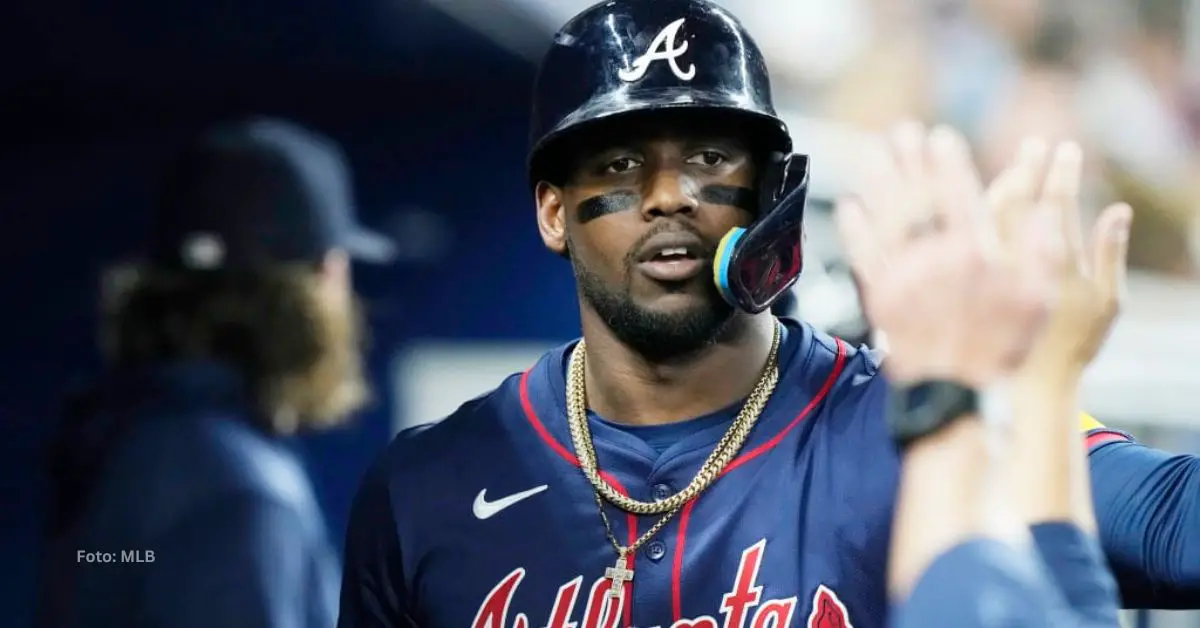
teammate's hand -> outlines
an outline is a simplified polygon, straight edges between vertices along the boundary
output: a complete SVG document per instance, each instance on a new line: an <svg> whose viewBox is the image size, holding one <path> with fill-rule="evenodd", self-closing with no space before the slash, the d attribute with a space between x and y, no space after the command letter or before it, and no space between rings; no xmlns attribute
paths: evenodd
<svg viewBox="0 0 1200 628"><path fill-rule="evenodd" d="M1040 329L1055 293L1057 267L1065 253L1060 230L1047 227L1059 215L1034 206L1017 213L988 211L983 192L965 141L954 131L940 126L927 136L922 126L909 124L898 129L889 140L889 150L864 156L864 177L859 198L838 203L837 220L840 236L858 282L864 310L871 324L885 333L890 352L884 366L893 380L952 379L980 388L1012 373L1025 357ZM1004 238L998 237L996 219L1002 215L1012 219ZM1032 181L1017 180L1005 184L1034 186ZM1031 190L1014 190L1032 199Z"/></svg>
<svg viewBox="0 0 1200 628"><path fill-rule="evenodd" d="M1079 204L1083 157L1079 146L1070 142L1057 145L1053 151L1042 140L1030 139L1023 143L1017 161L999 176L989 191L990 204L997 213L997 222L1003 238L1013 232L1013 226L1023 221L1022 214L1035 207L1054 212L1066 249L1056 273L1058 295L1047 325L1021 369L1021 374L1037 381L1056 376L1076 377L1095 357L1115 320L1124 290L1129 231L1133 212L1126 204L1114 204L1102 212L1086 245L1082 233Z"/></svg>

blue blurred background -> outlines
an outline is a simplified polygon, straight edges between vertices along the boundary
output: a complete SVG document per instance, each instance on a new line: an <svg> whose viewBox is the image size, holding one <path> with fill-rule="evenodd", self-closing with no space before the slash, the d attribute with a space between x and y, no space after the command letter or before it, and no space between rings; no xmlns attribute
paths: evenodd
<svg viewBox="0 0 1200 628"><path fill-rule="evenodd" d="M5 107L0 180L2 291L13 319L0 327L5 359L0 367L0 496L0 626L31 623L42 493L42 449L65 392L97 372L94 344L100 269L136 252L145 231L150 187L158 165L173 143L217 119L252 113L288 117L338 139L352 163L363 222L396 238L404 255L389 267L355 269L374 338L369 359L379 401L351 427L305 440L302 447L339 545L350 499L362 471L399 426L435 418L530 362L544 347L574 336L578 324L570 267L542 249L524 176L528 95L538 57L553 30L588 0L174 0L170 2L16 0L0 7L0 47ZM1089 192L1098 200L1120 196L1135 205L1135 274L1130 309L1084 390L1091 410L1106 420L1175 449L1200 450L1191 391L1200 381L1199 309L1200 193L1200 13L1192 0L727 0L758 37L771 63L780 107L801 147L814 155L817 194L835 194L859 136L905 117L954 122L966 131L989 169L1025 131L1081 139L1096 159ZM862 321L823 215L812 215L806 276L797 290L797 313L833 331L856 332Z"/></svg>
<svg viewBox="0 0 1200 628"><path fill-rule="evenodd" d="M431 7L414 0L241 0L234 2L32 2L6 3L1 11L5 115L0 201L6 225L0 230L0 277L12 317L0 329L6 359L0 369L0 411L5 429L0 444L0 527L0 614L3 627L29 624L35 575L42 447L64 393L99 367L94 343L100 266L134 253L145 232L150 184L173 141L221 117L246 113L276 114L313 126L342 142L354 167L363 221L398 238L408 255L392 267L355 269L373 330L371 365L380 400L356 425L303 443L334 536L339 539L359 474L391 435L394 400L388 381L393 349L421 337L557 340L571 336L575 323L570 268L542 250L524 177L525 120L533 67Z"/></svg>

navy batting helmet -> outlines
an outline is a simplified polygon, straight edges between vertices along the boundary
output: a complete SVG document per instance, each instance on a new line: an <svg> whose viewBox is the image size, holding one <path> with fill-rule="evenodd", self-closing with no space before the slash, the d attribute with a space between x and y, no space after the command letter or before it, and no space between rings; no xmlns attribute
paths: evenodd
<svg viewBox="0 0 1200 628"><path fill-rule="evenodd" d="M802 219L808 179L808 158L794 153L787 127L775 112L767 69L760 49L738 21L728 11L707 0L609 0L584 10L559 30L540 67L534 90L528 169L531 185L545 178L549 167L560 162L554 151L564 138L599 124L633 114L669 115L681 111L700 111L729 116L750 132L764 153L758 185L757 217L749 227L734 229L722 239L714 265L714 280L724 299L753 314L765 310L794 284L802 269Z"/></svg>

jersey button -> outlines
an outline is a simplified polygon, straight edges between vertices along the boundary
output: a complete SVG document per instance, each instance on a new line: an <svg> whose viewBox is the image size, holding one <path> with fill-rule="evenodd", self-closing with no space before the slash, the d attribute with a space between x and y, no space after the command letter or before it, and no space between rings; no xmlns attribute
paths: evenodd
<svg viewBox="0 0 1200 628"><path fill-rule="evenodd" d="M656 540L647 544L645 551L646 556L651 560L657 562L661 560L666 555L666 545L661 541Z"/></svg>
<svg viewBox="0 0 1200 628"><path fill-rule="evenodd" d="M673 493L670 486L663 484L659 484L654 487L654 498L659 501L669 498Z"/></svg>

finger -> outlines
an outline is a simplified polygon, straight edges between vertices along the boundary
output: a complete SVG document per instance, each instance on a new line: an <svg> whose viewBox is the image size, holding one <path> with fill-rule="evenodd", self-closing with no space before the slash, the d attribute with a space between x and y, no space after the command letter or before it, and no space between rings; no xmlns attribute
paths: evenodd
<svg viewBox="0 0 1200 628"><path fill-rule="evenodd" d="M910 216L914 213L909 204L908 182L902 174L887 142L879 141L867 146L860 161L859 178L856 185L858 196L857 211L861 211L873 227L879 245L884 247L903 241L904 233L911 222Z"/></svg>
<svg viewBox="0 0 1200 628"><path fill-rule="evenodd" d="M834 215L838 233L846 258L860 283L866 288L878 277L884 263L885 255L879 243L879 233L861 202L852 198L842 198L837 204Z"/></svg>
<svg viewBox="0 0 1200 628"><path fill-rule="evenodd" d="M1049 154L1049 146L1045 140L1035 137L1029 137L1022 141L1014 164L1015 178L1012 191L1013 196L1010 200L1010 205L1006 209L1010 211L1033 211L1035 203L1041 191L1046 166Z"/></svg>
<svg viewBox="0 0 1200 628"><path fill-rule="evenodd" d="M905 212L903 217L905 232L915 224L930 220L932 210L928 170L927 136L925 128L918 122L905 122L896 126L889 136L889 143L894 156L896 165L905 182L904 198Z"/></svg>
<svg viewBox="0 0 1200 628"><path fill-rule="evenodd" d="M1082 174L1082 151L1076 142L1064 142L1056 147L1046 175L1044 188L1041 196L1043 204L1048 208L1058 212L1060 220L1060 235L1067 260L1082 272L1087 272L1093 261L1087 259L1084 252L1082 230L1080 222L1079 197Z"/></svg>
<svg viewBox="0 0 1200 628"><path fill-rule="evenodd" d="M1126 285L1128 244L1133 215L1131 207L1127 204L1119 203L1106 208L1101 214L1094 227L1092 237L1092 279L1107 302L1118 303L1125 293Z"/></svg>
<svg viewBox="0 0 1200 628"><path fill-rule="evenodd" d="M1002 248L1009 249L1019 244L1018 240L1029 233L1022 226L1036 209L1048 148L1045 142L1039 138L1026 138L1022 142L1014 161L989 187L986 196L986 202L993 213Z"/></svg>
<svg viewBox="0 0 1200 628"><path fill-rule="evenodd" d="M1018 212L1011 211L1016 199L1019 174L1014 167L1009 167L1001 172L990 184L984 194L985 212L990 219L994 230L1001 246L1008 247L1012 245L1016 233L1015 225Z"/></svg>
<svg viewBox="0 0 1200 628"><path fill-rule="evenodd" d="M1036 203L1033 211L1023 214L1018 229L1023 230L1024 235L1020 240L1013 243L1012 254L1028 259L1032 263L1038 265L1053 277L1061 278L1066 267L1074 261L1069 257L1062 233L1062 222L1061 213L1058 208L1046 203Z"/></svg>
<svg viewBox="0 0 1200 628"><path fill-rule="evenodd" d="M908 121L897 125L890 135L891 147L895 154L897 163L901 173L913 187L913 192L918 195L917 201L928 199L921 194L926 192L926 173L927 145L925 128L918 122Z"/></svg>
<svg viewBox="0 0 1200 628"><path fill-rule="evenodd" d="M982 193L979 174L973 162L967 142L960 134L949 127L939 126L931 132L929 142L932 201L946 228L964 227L974 230L987 229L989 238L994 237L994 223L981 206Z"/></svg>

